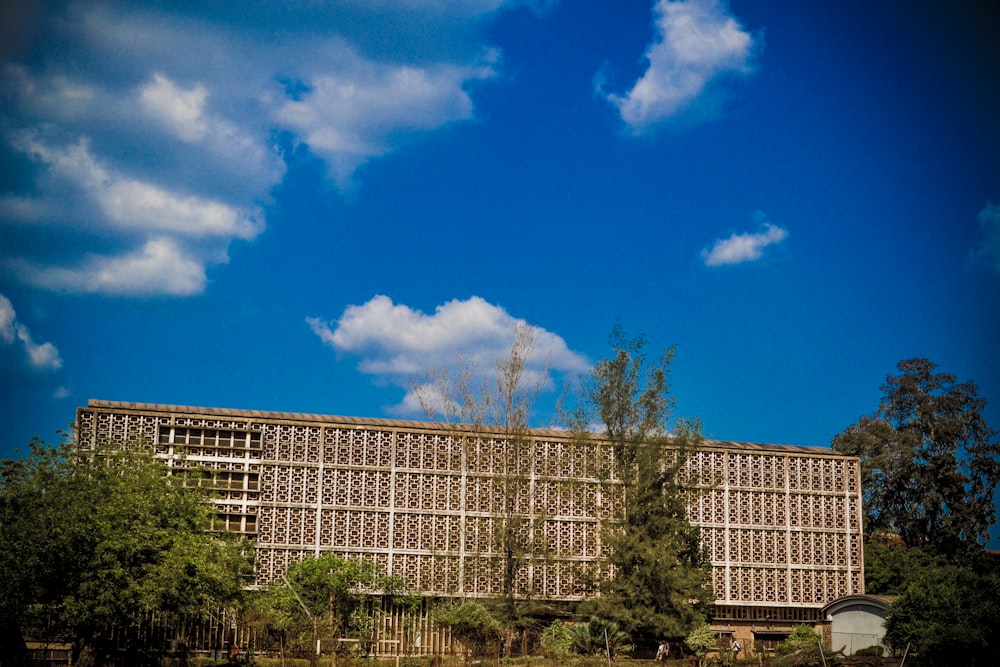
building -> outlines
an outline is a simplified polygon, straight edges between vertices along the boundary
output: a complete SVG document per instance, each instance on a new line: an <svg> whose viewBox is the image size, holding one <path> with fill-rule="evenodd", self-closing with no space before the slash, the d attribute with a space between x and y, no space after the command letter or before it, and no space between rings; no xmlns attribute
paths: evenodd
<svg viewBox="0 0 1000 667"><path fill-rule="evenodd" d="M852 655L859 650L874 647L888 648L884 645L885 629L884 625L889 607L895 596L851 595L832 602L824 608L825 620L829 622L832 650L843 650L845 655Z"/></svg>
<svg viewBox="0 0 1000 667"><path fill-rule="evenodd" d="M500 594L492 537L506 451L502 435L443 424L91 400L77 412L77 439L83 445L100 441L156 443L157 452L170 466L198 466L212 473L204 479L217 491L218 527L246 534L256 541L259 583L275 580L291 562L325 551L369 559L389 573L404 576L413 588L430 597L486 597ZM687 462L687 474L704 488L689 501L689 520L699 526L711 564L716 603L713 625L721 634L738 636L746 647L766 648L800 623L822 623L824 607L841 597L864 594L859 460L824 448L705 441ZM581 575L601 562L600 522L614 510L606 488L613 468L606 444L594 437L582 442L565 432L537 430L529 433L530 454L517 495L518 511L532 518L547 547L546 558L527 561L518 573L517 588L523 595L554 602L578 600L592 594Z"/></svg>

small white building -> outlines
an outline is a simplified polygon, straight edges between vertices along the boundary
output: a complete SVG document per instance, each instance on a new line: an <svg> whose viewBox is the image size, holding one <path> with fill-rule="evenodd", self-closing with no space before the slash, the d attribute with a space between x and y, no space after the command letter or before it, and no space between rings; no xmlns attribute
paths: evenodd
<svg viewBox="0 0 1000 667"><path fill-rule="evenodd" d="M877 645L884 645L885 628L884 624L889 604L893 601L893 596L858 595L849 595L833 601L823 608L823 617L830 623L831 637L831 647L835 652L843 649L845 655L852 655L858 650Z"/></svg>

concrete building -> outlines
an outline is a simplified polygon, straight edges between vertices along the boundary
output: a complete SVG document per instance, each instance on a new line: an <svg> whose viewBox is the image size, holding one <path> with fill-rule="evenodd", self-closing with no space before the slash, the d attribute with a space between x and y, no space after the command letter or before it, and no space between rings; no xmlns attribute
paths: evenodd
<svg viewBox="0 0 1000 667"><path fill-rule="evenodd" d="M884 624L890 604L895 596L849 595L832 602L823 609L825 620L829 623L832 649L836 651L843 650L845 655L851 655L860 650L875 646L881 646L886 649L884 644L885 630Z"/></svg>
<svg viewBox="0 0 1000 667"><path fill-rule="evenodd" d="M277 578L291 562L327 551L374 561L388 573L404 576L413 588L430 597L488 597L500 594L497 557L492 540L504 463L510 453L503 435L432 423L91 400L78 410L76 428L80 445L101 441L153 443L168 465L210 469L205 482L217 490L218 527L246 534L255 540L260 584ZM722 636L737 635L745 648L767 649L799 623L823 623L823 608L841 597L864 594L859 460L824 448L708 441L693 454L685 469L690 480L704 488L689 501L689 520L699 527L711 565L716 604L712 625ZM582 575L601 563L600 524L613 513L613 469L607 444L594 437L581 442L563 431L530 431L530 454L517 495L518 511L529 518L545 546L545 557L527 561L518 573L517 588L525 596L556 602L576 601L593 594Z"/></svg>

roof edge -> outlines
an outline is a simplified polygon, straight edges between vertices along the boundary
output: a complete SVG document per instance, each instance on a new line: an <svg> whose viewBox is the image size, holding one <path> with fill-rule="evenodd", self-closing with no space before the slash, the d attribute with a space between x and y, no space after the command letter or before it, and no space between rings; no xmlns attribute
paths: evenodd
<svg viewBox="0 0 1000 667"><path fill-rule="evenodd" d="M316 422L351 425L380 426L426 430L469 429L469 425L440 422L383 418L355 417L306 413L197 406L89 399L86 407L160 413L194 413L207 416L234 417L306 422ZM699 449L732 449L789 452L797 452L840 458L851 458L828 447L728 441L704 438ZM562 429L530 428L530 434L565 438L572 435L570 431ZM487 428L487 431L500 430Z"/></svg>

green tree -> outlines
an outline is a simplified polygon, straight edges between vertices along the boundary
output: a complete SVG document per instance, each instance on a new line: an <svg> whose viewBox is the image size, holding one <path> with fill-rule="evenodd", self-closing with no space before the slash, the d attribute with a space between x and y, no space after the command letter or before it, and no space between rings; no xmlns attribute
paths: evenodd
<svg viewBox="0 0 1000 667"><path fill-rule="evenodd" d="M936 365L923 358L900 361L897 376L889 376L882 387L883 397L874 415L864 417L833 439L833 447L840 453L861 457L866 531L869 535L881 533L897 533L908 546L926 549L958 561L982 551L996 512L994 494L1000 479L1000 444L983 416L986 405L972 382L958 383L951 374L935 373Z"/></svg>
<svg viewBox="0 0 1000 667"><path fill-rule="evenodd" d="M270 586L251 593L243 612L243 622L255 630L257 637L257 647L263 649L273 649L276 645L283 665L287 649L294 649L315 652L315 641L318 634L318 628L302 610L293 592L286 586Z"/></svg>
<svg viewBox="0 0 1000 667"><path fill-rule="evenodd" d="M540 646L544 655L552 660L555 665L557 665L570 654L573 642L572 634L569 627L561 621L557 619L543 629L540 638Z"/></svg>
<svg viewBox="0 0 1000 667"><path fill-rule="evenodd" d="M706 607L714 598L709 582L709 567L703 553L699 531L687 519L685 494L695 492L683 482L682 471L692 450L702 441L698 423L674 418L668 375L675 349L670 348L654 361L646 360L644 337L629 338L619 324L613 331L610 339L613 355L597 363L583 387L581 405L572 420L577 432L598 420L604 427L603 436L610 447L617 481L608 485L608 493L621 499L619 510L608 517L603 529L607 563L614 575L600 582L601 596L583 603L582 612L617 621L628 634L645 639L681 636L704 621Z"/></svg>
<svg viewBox="0 0 1000 667"><path fill-rule="evenodd" d="M947 561L941 557L929 553L919 548L913 548L897 543L887 543L871 540L864 545L865 587L867 593L875 595L902 595L912 580L923 572L944 566Z"/></svg>
<svg viewBox="0 0 1000 667"><path fill-rule="evenodd" d="M292 564L282 579L261 593L253 603L259 625L277 639L282 652L286 643L290 646L315 652L316 641L324 637L334 638L349 637L365 642L369 639L379 610L375 608L376 597L388 604L413 605L419 600L406 591L405 583L401 578L382 574L374 564L368 561L344 558L334 553L328 552L314 558L309 558Z"/></svg>
<svg viewBox="0 0 1000 667"><path fill-rule="evenodd" d="M290 566L285 576L288 586L297 596L313 618L321 620L323 633L331 637L340 637L351 628L351 620L356 610L362 603L362 598L358 591L359 585L374 584L377 578L376 568L371 562L344 558L332 553L326 553L315 558L308 558Z"/></svg>
<svg viewBox="0 0 1000 667"><path fill-rule="evenodd" d="M959 566L946 563L939 559L912 558L907 583L896 600L891 604L886 621L886 640L899 650L907 648L915 655L915 664L936 665L987 665L996 663L996 648L1000 643L1000 576L984 567Z"/></svg>
<svg viewBox="0 0 1000 667"><path fill-rule="evenodd" d="M786 639L775 647L775 659L774 663L776 667L796 667L800 666L819 667L826 664L839 664L834 657L825 654L821 646L821 636L807 624L797 626Z"/></svg>
<svg viewBox="0 0 1000 667"><path fill-rule="evenodd" d="M775 651L776 655L781 656L789 655L799 651L814 651L818 652L821 639L820 635L810 626L803 624L795 627L789 637L775 647Z"/></svg>
<svg viewBox="0 0 1000 667"><path fill-rule="evenodd" d="M154 613L162 618L207 614L217 608L238 604L249 567L246 545L231 536L212 535L203 531L213 510L205 495L185 487L181 478L168 476L166 467L153 456L151 448L135 443L124 445L101 444L82 451L67 443L54 448L36 440L25 458L0 462L0 560L5 568L4 586L25 586L2 602L2 616L19 621L21 630L73 638L76 643L75 665L99 664L102 653L96 650L111 627L141 626Z"/></svg>
<svg viewBox="0 0 1000 667"><path fill-rule="evenodd" d="M435 607L432 613L432 618L435 623L449 628L453 636L462 643L464 650L464 661L468 663L468 658L473 651L482 650L486 645L499 639L502 633L502 627L500 623L481 603L472 601L464 601L460 603L447 604Z"/></svg>
<svg viewBox="0 0 1000 667"><path fill-rule="evenodd" d="M685 645L697 656L699 665L701 664L706 654L717 645L717 638L715 632L705 623L701 623L690 630L684 641Z"/></svg>

